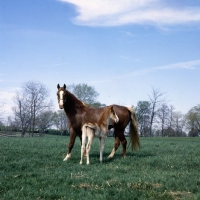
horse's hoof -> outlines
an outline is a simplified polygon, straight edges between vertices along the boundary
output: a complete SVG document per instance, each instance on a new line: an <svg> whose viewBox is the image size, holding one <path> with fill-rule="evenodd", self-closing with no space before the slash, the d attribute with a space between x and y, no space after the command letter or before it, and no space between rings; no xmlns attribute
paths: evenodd
<svg viewBox="0 0 200 200"><path fill-rule="evenodd" d="M71 156L71 152L70 154L67 154L63 161L67 161Z"/></svg>
<svg viewBox="0 0 200 200"><path fill-rule="evenodd" d="M66 156L63 161L67 161L69 158L70 157Z"/></svg>

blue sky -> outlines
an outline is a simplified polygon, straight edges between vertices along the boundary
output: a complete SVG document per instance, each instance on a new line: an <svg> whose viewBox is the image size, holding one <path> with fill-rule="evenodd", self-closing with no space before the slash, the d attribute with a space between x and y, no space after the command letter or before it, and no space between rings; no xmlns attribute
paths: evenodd
<svg viewBox="0 0 200 200"><path fill-rule="evenodd" d="M159 88L161 92L165 93L169 105L173 105L177 110L185 114L194 106L200 103L200 2L196 0L110 0L13 0L0 0L0 101L6 101L5 111L8 116L12 114L11 108L13 104L12 98L21 87L24 82L31 81L38 81L46 85L50 92L50 97L55 103L55 109L58 109L56 98L56 87L57 83L69 85L73 83L85 83L94 87L99 94L98 101L105 104L136 105L139 100L148 100L153 88Z"/></svg>

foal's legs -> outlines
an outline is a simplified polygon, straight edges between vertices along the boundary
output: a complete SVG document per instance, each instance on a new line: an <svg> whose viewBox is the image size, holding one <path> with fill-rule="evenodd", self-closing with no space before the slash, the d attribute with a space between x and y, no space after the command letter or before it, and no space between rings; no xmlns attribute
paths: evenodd
<svg viewBox="0 0 200 200"><path fill-rule="evenodd" d="M105 139L106 138L103 137L99 138L100 142L100 162L102 162L103 158L103 153L104 147Z"/></svg>
<svg viewBox="0 0 200 200"><path fill-rule="evenodd" d="M81 152L81 157L80 164L82 164L83 157L84 151L85 153L85 149L86 137L87 137L86 132L83 132L82 139Z"/></svg>
<svg viewBox="0 0 200 200"><path fill-rule="evenodd" d="M89 159L89 154L91 147L92 142L94 135L94 130L90 128L87 129L88 142L86 148L87 163L87 165L90 164Z"/></svg>

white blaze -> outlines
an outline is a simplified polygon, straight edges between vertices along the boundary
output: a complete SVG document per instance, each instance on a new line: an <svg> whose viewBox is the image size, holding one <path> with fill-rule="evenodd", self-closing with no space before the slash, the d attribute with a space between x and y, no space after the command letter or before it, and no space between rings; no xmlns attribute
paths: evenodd
<svg viewBox="0 0 200 200"><path fill-rule="evenodd" d="M63 97L64 91L60 91L59 95L60 93L60 98L59 105L62 106L63 106Z"/></svg>

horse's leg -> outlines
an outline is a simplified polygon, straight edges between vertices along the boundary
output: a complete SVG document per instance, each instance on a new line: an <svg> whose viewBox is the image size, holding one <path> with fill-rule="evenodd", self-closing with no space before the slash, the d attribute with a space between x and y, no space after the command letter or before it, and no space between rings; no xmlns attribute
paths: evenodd
<svg viewBox="0 0 200 200"><path fill-rule="evenodd" d="M100 162L102 162L103 158L103 152L104 148L105 138L101 138L103 137L99 138L100 142Z"/></svg>
<svg viewBox="0 0 200 200"><path fill-rule="evenodd" d="M123 150L122 151L122 156L125 157L126 155L126 151L127 141L125 137L124 132L121 132L120 137L119 136L122 146Z"/></svg>
<svg viewBox="0 0 200 200"><path fill-rule="evenodd" d="M88 166L90 164L89 159L89 154L91 147L92 141L94 136L93 131L92 129L88 129L87 134L88 138L88 142L86 148L87 163Z"/></svg>
<svg viewBox="0 0 200 200"><path fill-rule="evenodd" d="M108 158L112 158L114 155L120 144L120 140L118 136L117 138L116 134L115 136L114 149L113 147L112 151L108 157Z"/></svg>
<svg viewBox="0 0 200 200"><path fill-rule="evenodd" d="M86 135L87 134L83 132L82 139L81 152L81 157L80 164L82 164L83 156L83 155L85 151Z"/></svg>
<svg viewBox="0 0 200 200"><path fill-rule="evenodd" d="M124 129L123 131L119 131L117 134L119 141L117 142L121 142L122 146L122 156L125 157L126 155L126 149L127 141L124 134ZM117 147L116 149L115 147L115 152L113 153L115 153L117 149L119 145L117 146L118 145L114 146ZM114 157L114 154L113 155Z"/></svg>
<svg viewBox="0 0 200 200"><path fill-rule="evenodd" d="M76 137L76 133L72 130L71 132L70 130L70 141L68 147L68 152L66 156L63 161L64 161L68 160L71 156L71 151L74 145Z"/></svg>
<svg viewBox="0 0 200 200"><path fill-rule="evenodd" d="M82 132L79 134L78 135L82 146Z"/></svg>

